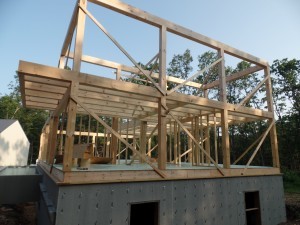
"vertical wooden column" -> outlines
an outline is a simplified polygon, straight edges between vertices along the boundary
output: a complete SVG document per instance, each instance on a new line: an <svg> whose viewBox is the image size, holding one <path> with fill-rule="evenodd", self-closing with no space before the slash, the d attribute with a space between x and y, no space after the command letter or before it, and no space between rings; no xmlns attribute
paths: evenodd
<svg viewBox="0 0 300 225"><path fill-rule="evenodd" d="M173 131L172 128L172 122L170 119L169 124L169 129L170 127L169 132L169 162L172 162L172 157L173 159L172 154L172 148L173 150L172 139L173 139L172 136Z"/></svg>
<svg viewBox="0 0 300 225"><path fill-rule="evenodd" d="M271 83L270 70L269 66L264 69L264 75L265 77L269 77L266 82L266 93L267 101L268 111L273 113L273 118L268 121L269 126L275 120L274 115L274 111L272 93L272 87ZM277 133L275 123L274 125L270 131L270 136L272 153L273 163L273 167L275 167L279 168L280 166L279 155L278 150Z"/></svg>
<svg viewBox="0 0 300 225"><path fill-rule="evenodd" d="M44 143L42 156L42 160L45 161L47 160L47 156L48 148L49 138L50 128L50 124L48 123L47 125L46 123L44 135L45 138L44 141L45 139Z"/></svg>
<svg viewBox="0 0 300 225"><path fill-rule="evenodd" d="M199 125L199 117L197 116L196 115L194 119L195 121L195 125L194 130L195 128L195 134L194 136L198 144L200 140L199 128L200 130ZM195 153L194 158L195 156L195 164L198 165L199 165L200 161L200 149L198 145L194 145L194 149Z"/></svg>
<svg viewBox="0 0 300 225"><path fill-rule="evenodd" d="M148 148L147 153L150 158L151 156L151 152L150 154L152 140L151 137L148 139Z"/></svg>
<svg viewBox="0 0 300 225"><path fill-rule="evenodd" d="M52 164L54 159L57 143L57 139L58 123L59 121L57 116L55 116L50 119L49 135L47 151L48 151L47 156L47 163Z"/></svg>
<svg viewBox="0 0 300 225"><path fill-rule="evenodd" d="M75 125L76 121L77 103L70 99L68 104L67 113L67 118L66 135L65 146L64 150L63 165L63 171L70 171L72 167L73 151L74 139ZM75 96L78 89L78 83L76 82L72 82L71 90L71 94L75 94Z"/></svg>
<svg viewBox="0 0 300 225"><path fill-rule="evenodd" d="M167 133L166 122L167 122L166 101L166 96L164 95L159 99L158 106L158 168L162 170L166 170L167 150L167 139L166 141ZM166 77L166 28L167 27L164 26L160 27L159 38L159 86L160 86L162 90L166 91L167 84Z"/></svg>
<svg viewBox="0 0 300 225"><path fill-rule="evenodd" d="M207 115L206 118L207 121L207 125L205 131L205 139L206 137L205 145L205 149L208 155L210 156L210 132L209 119L209 115ZM205 162L210 165L210 160L208 156L206 156L206 158Z"/></svg>
<svg viewBox="0 0 300 225"><path fill-rule="evenodd" d="M175 120L174 123L174 164L177 164L178 158L178 129L177 131L178 126Z"/></svg>
<svg viewBox="0 0 300 225"><path fill-rule="evenodd" d="M110 135L112 136L111 139L110 150L112 158L112 164L116 164L116 158L118 146L118 138L114 135ZM113 129L117 132L118 132L118 128L119 122L117 117L113 117L112 122L112 129Z"/></svg>
<svg viewBox="0 0 300 225"><path fill-rule="evenodd" d="M204 149L204 140L203 142L204 138L204 134L203 123L202 113L200 110L200 121L199 119L200 125L200 135L201 145L200 143L201 149ZM205 151L201 150L201 158L200 156L201 160L201 163L203 166L204 162L204 155L205 157L204 152Z"/></svg>
<svg viewBox="0 0 300 225"><path fill-rule="evenodd" d="M181 128L179 124L176 125L178 125L177 134L178 135L177 140L178 141L177 145L178 159L178 164L181 165L181 136L180 134Z"/></svg>
<svg viewBox="0 0 300 225"><path fill-rule="evenodd" d="M39 153L38 160L41 161L43 160L43 157L45 149L46 137L46 133L45 129L43 129L41 134L40 137L40 144Z"/></svg>
<svg viewBox="0 0 300 225"><path fill-rule="evenodd" d="M221 112L221 120L222 138L222 142L223 162L223 167L226 168L230 168L230 148L229 143L228 122L228 110L226 109L222 109ZM220 84L219 88L220 92L220 101L225 102L227 102L226 86L225 67L224 54L224 50L220 49L218 53L218 56L224 58L220 61L219 66L219 76Z"/></svg>
<svg viewBox="0 0 300 225"><path fill-rule="evenodd" d="M146 135L147 133L147 121L141 121L140 124L140 153L145 156L146 155L147 139ZM144 162L140 157L140 163L143 163Z"/></svg>
<svg viewBox="0 0 300 225"><path fill-rule="evenodd" d="M72 167L73 150L74 140L75 125L76 121L77 103L70 99L68 104L67 115L68 115L66 131L66 137L64 153L63 167L63 171L71 171ZM78 10L77 26L77 30L76 34L73 65L72 71L80 72L83 41L84 36L85 18L86 18L85 14L82 10ZM74 79L71 84L70 94L76 96L78 91L79 82ZM87 4L86 0L79 0L79 4L82 8L86 8L86 4Z"/></svg>

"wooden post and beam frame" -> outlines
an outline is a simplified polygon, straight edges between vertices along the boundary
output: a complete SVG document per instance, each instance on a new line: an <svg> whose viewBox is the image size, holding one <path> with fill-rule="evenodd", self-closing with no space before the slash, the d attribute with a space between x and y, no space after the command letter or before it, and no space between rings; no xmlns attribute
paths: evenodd
<svg viewBox="0 0 300 225"><path fill-rule="evenodd" d="M63 171L71 171L72 167L73 152L74 138L75 127L77 108L77 103L72 99L70 99L68 104L67 119L66 139L64 153L63 167ZM76 72L80 72L83 41L84 35L85 21L86 15L79 9L77 20L77 29L76 33L75 46L73 66L72 70ZM78 81L73 81L71 84L70 94L77 97L79 83ZM82 8L86 8L87 4L86 0L80 0L78 5Z"/></svg>
<svg viewBox="0 0 300 225"><path fill-rule="evenodd" d="M194 159L198 164L201 162L214 163L217 168L217 153L214 161L210 156L209 133L209 113L220 113L220 120L222 139L223 165L225 169L230 168L230 152L228 128L228 119L238 114L245 115L245 122L249 118L253 117L257 119L268 119L270 125L274 123L274 112L272 104L272 93L268 66L267 62L241 51L170 22L123 3L116 0L87 0L89 1L105 7L159 28L159 75L142 69L138 64L86 9L86 0L78 0L78 6L75 7L73 15L61 53L59 68L64 68L63 57L73 58L73 71L60 71L54 77L51 72L58 72L52 68L48 71L44 70L40 75L53 79L61 79L70 83L69 91L62 99L65 104L60 104L66 107L68 116L64 154L63 171L70 171L72 166L73 147L77 106L78 100L85 106L78 109L88 111L89 107L97 101L88 102L87 96L78 95L79 89L89 94L88 90L102 89L102 93L109 95L108 92L121 92L130 95L142 95L146 99L152 98L156 101L148 100L154 107L150 106L145 113L143 112L138 115L133 114L128 118L146 120L158 122L158 168L153 168L163 177L161 170L166 170L167 152L167 121L172 117L175 122L174 126L177 130L174 134L174 157L175 164L181 154L178 150L175 154L175 137L177 138L176 145L178 147L178 130L183 129L193 142L192 149L198 153L197 158L193 153ZM166 83L168 79L166 75L166 41L167 31L217 50L220 58L211 66L219 64L219 80L203 85L192 81L193 76L185 80L175 81L179 84L176 89L184 85L191 85L205 90L219 85L220 95L220 102L195 96L187 96L175 92L176 88L167 93ZM82 46L84 35L85 18L87 14L95 23L137 67L138 74L144 74L153 84L155 88L147 87L142 91L130 83L126 83L126 91L121 88L125 85L118 81L112 81L108 79L95 77L80 73L81 61L99 62L92 57L82 55ZM265 68L265 79L261 82L266 84L268 104L268 111L253 109L226 103L226 82L236 79ZM201 123L194 121L194 127L197 131L199 137L200 125L205 134L205 139L202 134L201 142L195 133L191 134L188 129L183 126L179 119L182 113L166 106L169 100L168 106L175 104L179 106L183 103L201 109L205 107ZM225 75L224 53L225 53L255 64L255 66L227 77ZM147 142L146 131L141 125L140 151L136 150L133 146L123 142L129 148L148 163L150 162L142 152ZM274 167L279 167L277 143L275 126L270 126L270 132ZM46 140L55 139L51 135L43 141L48 147L48 155L44 150L40 157L51 162L52 146ZM99 63L111 66L116 69L118 79L126 66L122 65L113 65L106 60ZM70 54L70 47L76 26L77 30L75 38L74 54ZM45 133L57 133L50 131L55 127L52 120L45 128ZM137 106L140 99L129 100L136 102L132 105L122 102L136 108L136 112L141 111ZM37 64L28 75L32 76L39 76L35 69L39 69ZM108 115L112 117L119 114L102 114L95 110L95 115ZM153 75L157 76L159 83L154 83ZM108 130L118 131L117 125ZM186 116L196 115L187 111ZM112 95L115 101L121 97ZM206 116L207 126L202 122ZM121 140L118 133L112 133ZM251 98L252 92L245 100ZM128 68L131 72L134 67ZM123 109L126 106L117 106ZM196 109L186 108L191 111ZM113 147L114 138L111 141ZM60 113L58 109L55 114ZM98 116L96 121L100 122ZM214 121L214 131L216 125Z"/></svg>

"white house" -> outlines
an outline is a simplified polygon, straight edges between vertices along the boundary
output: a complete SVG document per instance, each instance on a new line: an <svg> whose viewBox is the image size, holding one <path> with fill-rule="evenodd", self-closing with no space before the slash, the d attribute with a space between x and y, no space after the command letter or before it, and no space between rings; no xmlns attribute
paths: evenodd
<svg viewBox="0 0 300 225"><path fill-rule="evenodd" d="M27 165L27 161L28 157L30 144L18 120L0 119L0 166L23 166Z"/></svg>

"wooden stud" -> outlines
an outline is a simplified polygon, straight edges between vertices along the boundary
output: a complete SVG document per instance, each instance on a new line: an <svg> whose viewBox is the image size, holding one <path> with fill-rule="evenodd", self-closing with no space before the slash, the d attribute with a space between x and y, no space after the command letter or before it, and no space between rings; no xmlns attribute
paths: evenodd
<svg viewBox="0 0 300 225"><path fill-rule="evenodd" d="M82 126L82 115L80 115L80 119L79 132L78 140L78 144L81 144L81 140Z"/></svg>
<svg viewBox="0 0 300 225"><path fill-rule="evenodd" d="M176 122L174 120L174 164L177 164L178 160L178 126Z"/></svg>
<svg viewBox="0 0 300 225"><path fill-rule="evenodd" d="M49 139L48 146L48 157L47 161L49 164L53 164L54 163L54 159L56 154L57 146L57 135L59 119L58 117L53 117L51 120L53 121L51 122L50 123Z"/></svg>
<svg viewBox="0 0 300 225"><path fill-rule="evenodd" d="M206 116L207 125L205 131L205 140L206 138L205 145L205 149L209 156L210 156L210 130L209 119L209 115ZM209 157L206 157L206 161L205 162L209 165L210 165L210 161Z"/></svg>
<svg viewBox="0 0 300 225"><path fill-rule="evenodd" d="M199 116L195 116L195 132L194 136L198 144L200 141L200 135L199 130L200 132L199 121ZM200 149L198 145L194 145L195 157L195 161L196 165L199 165L200 163Z"/></svg>
<svg viewBox="0 0 300 225"><path fill-rule="evenodd" d="M147 132L147 122L145 121L141 121L140 124L140 150L141 154L146 155L147 140L146 136ZM143 163L143 161L140 157L140 162Z"/></svg>
<svg viewBox="0 0 300 225"><path fill-rule="evenodd" d="M181 156L180 158L181 154L181 132L180 132L181 130L179 124L177 124L178 128L177 129L177 136L178 134L177 141L178 142L177 145L178 161L178 164L181 165Z"/></svg>
<svg viewBox="0 0 300 225"><path fill-rule="evenodd" d="M116 164L116 158L118 146L118 140L116 136L112 135L111 139L110 150L112 158L112 164ZM112 129L116 130L117 132L119 129L118 125L119 123L119 118L115 117L113 117L112 120Z"/></svg>

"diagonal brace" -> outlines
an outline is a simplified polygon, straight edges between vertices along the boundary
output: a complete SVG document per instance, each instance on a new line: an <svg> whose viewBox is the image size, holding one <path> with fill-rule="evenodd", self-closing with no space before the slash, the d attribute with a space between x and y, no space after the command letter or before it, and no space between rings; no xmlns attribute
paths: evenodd
<svg viewBox="0 0 300 225"><path fill-rule="evenodd" d="M123 138L121 136L118 132L113 129L99 117L98 116L94 111L90 109L84 104L76 97L72 95L70 97L78 104L87 112L92 116L101 124L114 135L127 147L129 148L136 154L141 158L149 165L153 168L156 173L163 178L166 178L166 175L153 164L150 162L148 158L143 155L138 151L130 144Z"/></svg>

